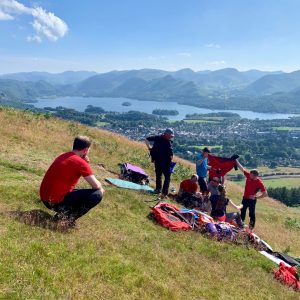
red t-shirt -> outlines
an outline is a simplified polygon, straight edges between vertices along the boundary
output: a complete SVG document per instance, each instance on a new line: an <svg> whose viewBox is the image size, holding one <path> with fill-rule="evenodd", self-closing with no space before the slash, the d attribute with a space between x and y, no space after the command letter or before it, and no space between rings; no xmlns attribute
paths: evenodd
<svg viewBox="0 0 300 300"><path fill-rule="evenodd" d="M62 154L56 158L52 164L47 171L44 177L40 187L40 196L42 200L47 202L54 203L58 203L62 201L65 195L73 190L81 176L85 177L87 176L94 175L88 163L83 159L74 153L72 152L68 152Z"/></svg>
<svg viewBox="0 0 300 300"><path fill-rule="evenodd" d="M190 179L186 179L181 182L180 187L183 191L190 193L196 193L197 189L198 188L197 183L194 182Z"/></svg>
<svg viewBox="0 0 300 300"><path fill-rule="evenodd" d="M244 171L244 175L246 176L246 182L245 186L244 195L243 197L248 199L252 196L257 194L256 193L260 190L261 192L265 192L266 190L266 189L261 179L258 178L254 180L250 178L250 172L246 171Z"/></svg>

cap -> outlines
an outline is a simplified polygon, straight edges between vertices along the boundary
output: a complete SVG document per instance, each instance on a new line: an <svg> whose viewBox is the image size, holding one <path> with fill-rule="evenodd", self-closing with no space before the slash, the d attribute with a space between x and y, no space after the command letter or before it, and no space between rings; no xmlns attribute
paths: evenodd
<svg viewBox="0 0 300 300"><path fill-rule="evenodd" d="M171 128L167 128L164 133L166 135L174 136L174 130Z"/></svg>

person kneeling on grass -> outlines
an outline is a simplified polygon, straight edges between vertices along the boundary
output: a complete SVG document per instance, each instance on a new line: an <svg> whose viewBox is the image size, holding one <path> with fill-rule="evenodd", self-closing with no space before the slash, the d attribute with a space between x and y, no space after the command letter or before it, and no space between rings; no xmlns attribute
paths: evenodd
<svg viewBox="0 0 300 300"><path fill-rule="evenodd" d="M193 174L190 179L183 180L180 185L178 195L176 200L181 203L186 207L192 208L196 208L200 210L203 210L207 211L208 209L208 198L204 196L199 192L196 190L198 190L198 186L197 184L198 180L198 176L197 174Z"/></svg>
<svg viewBox="0 0 300 300"><path fill-rule="evenodd" d="M197 183L198 179L198 175L197 174L193 174L190 179L186 179L181 182L177 197L177 201L183 203L184 205L191 206L187 204L189 203L188 202L194 203L192 202L197 202L197 200L200 196L200 193L197 192L198 187Z"/></svg>
<svg viewBox="0 0 300 300"><path fill-rule="evenodd" d="M88 155L91 146L91 142L87 137L79 136L74 139L72 151L61 154L56 158L47 171L42 181L40 188L40 198L46 207L56 212L56 214L53 218L54 221L64 220L69 227L75 226L75 220L87 213L91 209L101 202L104 191L100 182L95 177L89 164ZM74 189L81 176L88 182L92 189Z"/></svg>
<svg viewBox="0 0 300 300"><path fill-rule="evenodd" d="M212 209L211 214L212 217L217 220L223 222L227 222L229 223L233 221L237 224L239 228L243 228L244 226L243 222L239 213L238 212L228 213L226 211L226 206L229 204L233 207L239 210L244 206L242 205L238 206L232 202L232 200L226 197L226 191L224 186L220 185L219 184L218 189L219 194L210 197L211 205Z"/></svg>

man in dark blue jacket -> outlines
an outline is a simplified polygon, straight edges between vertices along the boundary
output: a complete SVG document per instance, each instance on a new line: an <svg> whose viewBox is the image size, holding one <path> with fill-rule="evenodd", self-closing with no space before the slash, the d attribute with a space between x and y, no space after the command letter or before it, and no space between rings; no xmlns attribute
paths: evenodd
<svg viewBox="0 0 300 300"><path fill-rule="evenodd" d="M155 136L150 136L146 138L145 142L152 158L152 163L153 161L155 165L156 181L156 193L162 193L163 197L168 195L168 191L170 183L171 173L171 169L170 169L173 157L172 139L174 136L174 132L172 128L167 128L163 134ZM164 175L165 179L162 188L162 175ZM154 142L152 148L150 142Z"/></svg>

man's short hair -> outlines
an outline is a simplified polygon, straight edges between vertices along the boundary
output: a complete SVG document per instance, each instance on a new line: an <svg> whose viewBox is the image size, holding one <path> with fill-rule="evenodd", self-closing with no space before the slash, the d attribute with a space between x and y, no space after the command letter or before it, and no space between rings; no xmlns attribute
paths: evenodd
<svg viewBox="0 0 300 300"><path fill-rule="evenodd" d="M211 153L211 151L208 147L204 147L202 151L204 152Z"/></svg>
<svg viewBox="0 0 300 300"><path fill-rule="evenodd" d="M249 172L255 176L259 176L259 173L257 169L254 169Z"/></svg>
<svg viewBox="0 0 300 300"><path fill-rule="evenodd" d="M76 137L75 138L73 144L73 150L82 150L86 148L89 148L91 146L91 142L89 138L85 136L78 136Z"/></svg>

